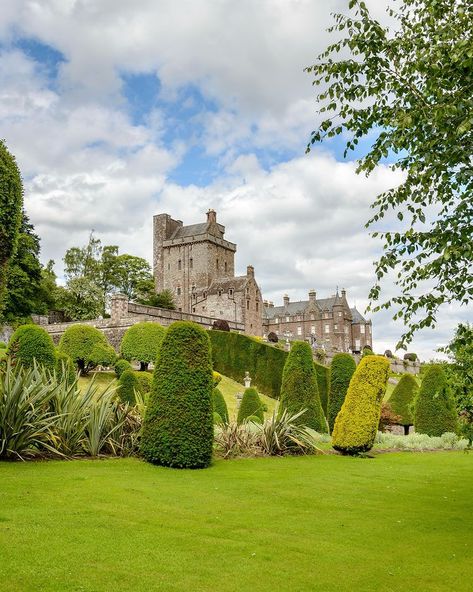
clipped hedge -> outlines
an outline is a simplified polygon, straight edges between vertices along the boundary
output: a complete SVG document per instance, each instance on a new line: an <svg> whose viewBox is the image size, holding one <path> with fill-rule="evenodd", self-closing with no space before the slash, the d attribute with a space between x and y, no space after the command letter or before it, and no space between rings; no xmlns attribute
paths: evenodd
<svg viewBox="0 0 473 592"><path fill-rule="evenodd" d="M284 367L280 398L280 406L291 414L295 414L305 409L305 413L296 420L299 424L305 425L321 433L325 433L327 431L325 418L319 396L316 372L313 361L311 347L307 342L295 341L292 346Z"/></svg>
<svg viewBox="0 0 473 592"><path fill-rule="evenodd" d="M179 321L172 324L167 331L158 356L154 372L153 383L143 424L141 451L146 460L155 464L180 468L205 468L211 463L213 444L213 423L212 392L213 384L211 350L207 332L197 325L190 322Z"/></svg>
<svg viewBox="0 0 473 592"><path fill-rule="evenodd" d="M133 369L131 363L124 359L119 359L115 364L114 368L115 374L117 378L120 378L122 374L125 370L131 370Z"/></svg>
<svg viewBox="0 0 473 592"><path fill-rule="evenodd" d="M444 433L449 432L456 432L458 428L457 416L453 399L450 390L448 386L445 372L440 365L433 365L428 368L423 378L422 383L414 402L414 424L416 432L422 433L431 436L440 436Z"/></svg>
<svg viewBox="0 0 473 592"><path fill-rule="evenodd" d="M319 396L323 411L325 416L327 417L328 407L328 403L330 380L330 368L323 365L315 361L314 364L317 379Z"/></svg>
<svg viewBox="0 0 473 592"><path fill-rule="evenodd" d="M356 369L356 364L354 359L349 353L337 353L333 358L330 370L330 383L327 418L329 425L330 431L332 431L335 423L335 420L342 406L346 396L351 379Z"/></svg>
<svg viewBox="0 0 473 592"><path fill-rule="evenodd" d="M229 419L228 409L224 398L222 392L217 388L212 389L212 395L213 411L219 415L221 419L224 423L228 423Z"/></svg>
<svg viewBox="0 0 473 592"><path fill-rule="evenodd" d="M238 412L237 423L240 424L247 419L252 416L258 417L263 423L264 419L264 407L256 388L252 387L245 389Z"/></svg>
<svg viewBox="0 0 473 592"><path fill-rule="evenodd" d="M138 372L131 369L125 369L122 373L118 382L118 394L121 401L134 405L136 402L136 398L135 391L141 393L142 396L146 398L151 389L152 379L152 375L147 372Z"/></svg>
<svg viewBox="0 0 473 592"><path fill-rule="evenodd" d="M56 367L56 352L54 344L50 336L44 329L37 325L33 324L28 324L19 327L13 334L9 341L7 353L10 357L13 363L18 363L26 367L33 367L35 362L40 365L49 370L54 371Z"/></svg>
<svg viewBox="0 0 473 592"><path fill-rule="evenodd" d="M80 372L85 374L98 365L112 365L116 358L115 351L108 343L104 334L96 328L88 325L76 324L66 329L60 340L58 347L59 351L71 357L73 361L77 366Z"/></svg>
<svg viewBox="0 0 473 592"><path fill-rule="evenodd" d="M407 373L402 375L399 381L395 387L388 401L389 404L394 414L398 415L400 418L397 423L404 426L406 428L414 423L410 408L419 388L416 379L410 374ZM408 434L408 429L404 431Z"/></svg>
<svg viewBox="0 0 473 592"><path fill-rule="evenodd" d="M144 322L140 322L128 328L123 336L120 347L120 351L123 358L127 360L134 360L140 362L140 370L146 371L150 362L155 362L160 348L166 332L165 328L154 322Z"/></svg>
<svg viewBox="0 0 473 592"><path fill-rule="evenodd" d="M279 398L281 387L283 369L287 358L288 352L238 333L230 332L224 332L212 330L209 335L212 346L212 356L215 370L241 384L247 370L252 378L252 384L257 387L260 392L275 399ZM317 379L322 406L326 408L328 385L328 368L316 363Z"/></svg>
<svg viewBox="0 0 473 592"><path fill-rule="evenodd" d="M74 363L72 359L67 355L62 352L58 351L56 353L57 360L56 361L56 372L58 377L66 379L69 384L72 384L76 378L76 373Z"/></svg>
<svg viewBox="0 0 473 592"><path fill-rule="evenodd" d="M346 454L356 454L370 450L374 444L380 417L382 401L386 388L390 367L389 360L383 356L365 356L360 362L351 380L345 400L339 413L336 418L332 436L332 445L334 449Z"/></svg>

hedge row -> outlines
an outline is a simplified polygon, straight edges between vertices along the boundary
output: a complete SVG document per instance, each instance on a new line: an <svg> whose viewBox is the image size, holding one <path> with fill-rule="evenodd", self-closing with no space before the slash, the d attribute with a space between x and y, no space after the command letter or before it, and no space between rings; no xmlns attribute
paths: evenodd
<svg viewBox="0 0 473 592"><path fill-rule="evenodd" d="M281 387L283 370L288 356L287 352L242 334L212 330L208 332L212 347L212 353L214 369L238 382L242 383L247 370L252 378L252 384L261 392L275 399L279 398ZM320 400L325 413L327 406L327 398L329 378L329 369L319 364L315 363Z"/></svg>

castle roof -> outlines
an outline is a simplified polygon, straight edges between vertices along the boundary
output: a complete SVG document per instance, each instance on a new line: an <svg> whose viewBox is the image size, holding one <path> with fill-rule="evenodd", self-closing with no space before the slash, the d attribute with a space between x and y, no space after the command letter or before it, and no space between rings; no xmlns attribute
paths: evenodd
<svg viewBox="0 0 473 592"><path fill-rule="evenodd" d="M287 315L291 316L306 313L311 307L311 302L307 300L303 301L298 301L290 302L286 305L278 306L265 307L264 312L265 319L273 319L277 317L282 317ZM315 301L317 307L321 312L326 310L330 311L333 310L334 305L343 305L342 297L335 295L328 298L318 299ZM353 323L367 322L366 320L356 308L350 308Z"/></svg>
<svg viewBox="0 0 473 592"><path fill-rule="evenodd" d="M179 238L185 238L198 235L209 233L214 234L211 229L216 226L222 237L226 228L220 224L214 224L207 222L184 226L178 227L174 233L170 238L172 239Z"/></svg>
<svg viewBox="0 0 473 592"><path fill-rule="evenodd" d="M229 289L233 289L236 291L242 291L246 288L249 278L246 276L238 276L236 277L226 277L213 280L210 286L205 291L209 294L215 294L220 290L224 292L228 291Z"/></svg>

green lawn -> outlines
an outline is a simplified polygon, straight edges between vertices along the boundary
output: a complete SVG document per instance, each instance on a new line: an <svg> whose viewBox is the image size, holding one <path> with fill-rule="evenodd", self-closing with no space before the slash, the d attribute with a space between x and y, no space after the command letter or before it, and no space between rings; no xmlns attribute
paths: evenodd
<svg viewBox="0 0 473 592"><path fill-rule="evenodd" d="M237 403L236 394L244 391L244 386L227 377L222 376L222 379L218 386L225 398L231 419L236 419L237 409ZM95 373L91 372L88 376L83 376L79 378L79 383L83 389L88 384L93 376L95 376L95 381L103 388L116 378L114 372L99 372ZM260 393L262 401L268 408L266 415L271 414L277 405L277 401Z"/></svg>
<svg viewBox="0 0 473 592"><path fill-rule="evenodd" d="M402 592L471 591L473 578L473 457L467 453L382 454L373 459L348 458L332 455L315 457L218 461L208 470L196 471L159 468L134 459L0 463L0 592L112 592L117 591L268 592Z"/></svg>

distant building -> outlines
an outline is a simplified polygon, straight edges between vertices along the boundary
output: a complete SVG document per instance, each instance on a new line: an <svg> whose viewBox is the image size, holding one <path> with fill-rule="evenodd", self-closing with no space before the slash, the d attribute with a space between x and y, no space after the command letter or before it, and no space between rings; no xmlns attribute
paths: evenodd
<svg viewBox="0 0 473 592"><path fill-rule="evenodd" d="M263 328L265 333L273 332L281 338L286 337L290 339L306 340L321 348L332 349L343 352L360 352L365 345L372 346L372 323L364 318L356 308L350 308L346 298L346 291L342 290L340 296L338 292L329 298L317 299L315 290L311 290L307 301L290 302L289 296L285 295L282 306L275 306L270 302L264 302Z"/></svg>
<svg viewBox="0 0 473 592"><path fill-rule="evenodd" d="M234 259L237 246L224 238L225 227L217 222L216 211L208 210L206 222L185 226L182 221L173 219L167 214L154 215L153 236L153 262L156 292L167 289L172 292L178 310L243 323L247 334L262 335L263 304L260 289L255 279L254 268L248 265L246 276L235 276Z"/></svg>

